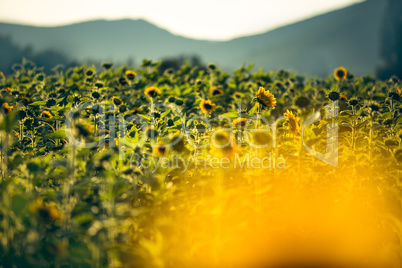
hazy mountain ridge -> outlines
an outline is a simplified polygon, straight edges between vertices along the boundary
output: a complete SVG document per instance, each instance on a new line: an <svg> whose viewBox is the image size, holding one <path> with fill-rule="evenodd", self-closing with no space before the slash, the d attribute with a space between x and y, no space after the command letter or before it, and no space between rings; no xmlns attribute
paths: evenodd
<svg viewBox="0 0 402 268"><path fill-rule="evenodd" d="M59 51L73 60L82 61L89 59L100 61L108 60L122 62L126 61L130 58L134 58L137 65L143 58L158 59L186 54L198 54L205 62L214 62L226 69L235 69L245 62L249 63L255 62L257 67L262 67L267 70L281 68L292 69L298 72L313 75L327 75L335 67L341 65L348 67L357 74L373 73L380 62L380 27L387 1L375 0L370 0L365 2L273 30L262 34L238 38L228 41L210 41L196 40L174 35L143 20L124 20L112 21L98 20L57 27L35 27L0 23L0 35L10 35L14 42L22 46L31 45L34 51L42 51L50 49Z"/></svg>

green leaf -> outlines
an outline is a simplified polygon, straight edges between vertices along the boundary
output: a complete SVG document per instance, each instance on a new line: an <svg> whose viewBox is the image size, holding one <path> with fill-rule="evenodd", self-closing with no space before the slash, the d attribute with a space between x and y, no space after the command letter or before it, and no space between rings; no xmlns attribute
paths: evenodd
<svg viewBox="0 0 402 268"><path fill-rule="evenodd" d="M401 123L402 123L402 116L399 116L396 122L397 125Z"/></svg>
<svg viewBox="0 0 402 268"><path fill-rule="evenodd" d="M239 117L238 113L236 112L230 112L220 115L222 117L229 117L231 119L235 119Z"/></svg>
<svg viewBox="0 0 402 268"><path fill-rule="evenodd" d="M53 139L61 139L66 138L66 131L63 129L59 129L53 133L47 135L46 137Z"/></svg>
<svg viewBox="0 0 402 268"><path fill-rule="evenodd" d="M160 118L161 118L162 121L171 111L171 109L168 109L168 110L161 114Z"/></svg>
<svg viewBox="0 0 402 268"><path fill-rule="evenodd" d="M148 122L150 122L150 117L145 115L139 114L137 114L138 116L144 119Z"/></svg>
<svg viewBox="0 0 402 268"><path fill-rule="evenodd" d="M11 205L11 207L13 211L16 215L19 215L26 206L27 202L27 200L22 196L16 195L18 196L14 196Z"/></svg>
<svg viewBox="0 0 402 268"><path fill-rule="evenodd" d="M7 133L11 133L12 131L16 126L18 122L19 117L19 113L15 111L12 111L5 116L4 120L0 122L0 129L5 131Z"/></svg>
<svg viewBox="0 0 402 268"><path fill-rule="evenodd" d="M255 105L254 107L250 109L248 113L249 115L253 115L257 110L258 109L258 105Z"/></svg>
<svg viewBox="0 0 402 268"><path fill-rule="evenodd" d="M388 119L391 118L392 114L391 112L387 112L380 115L380 117L384 119Z"/></svg>
<svg viewBox="0 0 402 268"><path fill-rule="evenodd" d="M33 106L45 106L46 105L46 101L38 101L34 102L28 105Z"/></svg>

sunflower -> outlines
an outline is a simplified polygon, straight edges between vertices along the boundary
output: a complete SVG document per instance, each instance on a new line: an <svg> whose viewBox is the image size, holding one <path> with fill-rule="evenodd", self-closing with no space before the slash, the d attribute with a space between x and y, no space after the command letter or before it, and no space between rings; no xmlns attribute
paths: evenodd
<svg viewBox="0 0 402 268"><path fill-rule="evenodd" d="M342 94L340 94L339 100L342 100L347 101L348 99L348 97L346 95Z"/></svg>
<svg viewBox="0 0 402 268"><path fill-rule="evenodd" d="M128 70L125 72L125 74L127 78L127 79L131 80L135 80L134 79L137 75L138 74L134 71Z"/></svg>
<svg viewBox="0 0 402 268"><path fill-rule="evenodd" d="M171 147L172 149L177 152L187 152L187 148L186 148L184 139L185 138L181 137L181 133L182 132L178 131L172 135L171 142L170 141Z"/></svg>
<svg viewBox="0 0 402 268"><path fill-rule="evenodd" d="M242 94L239 92L235 92L234 94L234 98L237 99L238 99L242 98Z"/></svg>
<svg viewBox="0 0 402 268"><path fill-rule="evenodd" d="M113 65L113 64L109 62L105 62L101 64L102 68L106 69L104 70L109 70Z"/></svg>
<svg viewBox="0 0 402 268"><path fill-rule="evenodd" d="M402 163L402 149L397 149L394 154L394 156L397 161L397 162Z"/></svg>
<svg viewBox="0 0 402 268"><path fill-rule="evenodd" d="M211 112L215 110L215 106L217 105L213 104L210 100L204 100L200 103L200 107L202 111L202 112L206 113Z"/></svg>
<svg viewBox="0 0 402 268"><path fill-rule="evenodd" d="M308 107L310 103L310 101L307 97L303 96L299 96L295 101L295 105L299 107L301 109Z"/></svg>
<svg viewBox="0 0 402 268"><path fill-rule="evenodd" d="M9 106L9 105L6 101L4 104L3 102L2 109L5 114L6 114L12 110L14 106Z"/></svg>
<svg viewBox="0 0 402 268"><path fill-rule="evenodd" d="M3 72L0 72L0 80L5 80L5 76L4 76Z"/></svg>
<svg viewBox="0 0 402 268"><path fill-rule="evenodd" d="M11 92L13 90L9 87L7 87L4 89L8 92Z"/></svg>
<svg viewBox="0 0 402 268"><path fill-rule="evenodd" d="M265 88L263 87L259 87L259 89L256 94L259 102L261 104L265 107L269 107L271 109L275 109L276 104L277 102L275 97L269 90L265 90Z"/></svg>
<svg viewBox="0 0 402 268"><path fill-rule="evenodd" d="M339 67L334 70L334 76L337 81L342 81L346 80L347 76L347 70L343 67Z"/></svg>
<svg viewBox="0 0 402 268"><path fill-rule="evenodd" d="M328 97L330 100L335 101L339 100L341 95L336 91L331 91L330 93L329 91Z"/></svg>
<svg viewBox="0 0 402 268"><path fill-rule="evenodd" d="M220 96L224 95L224 91L220 88L218 86L214 86L210 88L210 95L213 96Z"/></svg>
<svg viewBox="0 0 402 268"><path fill-rule="evenodd" d="M57 220L61 219L62 215L57 206L54 202L45 203L41 200L35 200L29 204L29 210L34 214L42 221L47 224L51 223Z"/></svg>
<svg viewBox="0 0 402 268"><path fill-rule="evenodd" d="M43 111L42 113L42 117L48 118L52 118L54 116L48 111Z"/></svg>
<svg viewBox="0 0 402 268"><path fill-rule="evenodd" d="M396 89L397 93L400 95L402 95L402 90L400 86L398 85Z"/></svg>
<svg viewBox="0 0 402 268"><path fill-rule="evenodd" d="M87 69L85 73L86 76L92 76L94 73L95 72L91 69Z"/></svg>
<svg viewBox="0 0 402 268"><path fill-rule="evenodd" d="M167 150L167 147L161 142L160 142L154 146L154 150L157 156L159 157L164 156Z"/></svg>
<svg viewBox="0 0 402 268"><path fill-rule="evenodd" d="M79 135L86 138L94 132L94 126L85 122L80 123L76 124L76 129L77 127L78 133Z"/></svg>
<svg viewBox="0 0 402 268"><path fill-rule="evenodd" d="M146 132L147 138L153 139L157 139L157 138L159 135L158 131L152 127L147 127Z"/></svg>
<svg viewBox="0 0 402 268"><path fill-rule="evenodd" d="M268 146L272 141L272 135L266 131L262 129L256 129L252 134L252 140L254 145L263 146Z"/></svg>
<svg viewBox="0 0 402 268"><path fill-rule="evenodd" d="M249 121L245 118L238 118L234 120L233 123L233 127L238 128L236 127L241 127L241 128L246 126L247 125L247 121Z"/></svg>
<svg viewBox="0 0 402 268"><path fill-rule="evenodd" d="M153 98L157 96L157 95L161 95L161 90L160 92L159 88L153 86L148 88L145 91L145 95L146 95Z"/></svg>
<svg viewBox="0 0 402 268"><path fill-rule="evenodd" d="M356 98L353 98L349 100L349 104L353 106L356 106L359 102L360 101Z"/></svg>
<svg viewBox="0 0 402 268"><path fill-rule="evenodd" d="M22 105L23 103L26 107L31 101L31 99L27 97L22 97Z"/></svg>
<svg viewBox="0 0 402 268"><path fill-rule="evenodd" d="M113 103L118 106L121 104L122 104L122 100L118 97L114 96L112 98Z"/></svg>
<svg viewBox="0 0 402 268"><path fill-rule="evenodd" d="M290 134L292 134L294 136L298 135L300 132L300 127L298 123L298 121L301 119L297 117L290 111L288 109L287 112L284 113L284 115L286 118L286 122L288 123L288 127Z"/></svg>
<svg viewBox="0 0 402 268"><path fill-rule="evenodd" d="M133 115L137 114L137 113L142 111L142 108L140 107L134 107L130 110L130 114Z"/></svg>
<svg viewBox="0 0 402 268"><path fill-rule="evenodd" d="M218 129L218 131L213 137L212 147L209 152L213 155L219 157L227 156L231 158L232 159L234 158L236 153L241 151L240 150L240 149L237 145L233 136L232 138L229 133L224 131L219 131Z"/></svg>
<svg viewBox="0 0 402 268"><path fill-rule="evenodd" d="M374 101L370 101L368 104L368 107L372 110L370 111L377 112L379 111L379 107L378 103Z"/></svg>

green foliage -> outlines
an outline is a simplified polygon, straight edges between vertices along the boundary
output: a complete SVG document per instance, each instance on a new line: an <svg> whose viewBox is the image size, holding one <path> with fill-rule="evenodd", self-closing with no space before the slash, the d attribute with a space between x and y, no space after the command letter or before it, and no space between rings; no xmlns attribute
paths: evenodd
<svg viewBox="0 0 402 268"><path fill-rule="evenodd" d="M402 117L400 80L382 81L367 77L350 77L342 82L336 82L332 76L327 79L310 79L282 70L267 73L262 70L252 73L252 66L244 66L230 74L221 71L217 65L209 64L206 70L186 63L175 70L161 70L161 63L144 59L134 79L125 79L126 65L116 69L109 63L101 70L83 65L63 71L56 69L53 75L46 75L28 60L20 64L13 74L0 80L2 110L0 116L2 179L0 183L0 267L35 267L171 267L169 248L182 238L184 245L191 245L176 227L179 216L205 205L200 192L207 194L223 188L241 195L243 191L254 191L258 195L265 195L282 177L299 178L304 174L312 180L294 182L302 188L316 185L317 189L326 185L317 182L321 177L337 179L341 178L337 171L349 170L351 175L344 188L356 185L364 190L363 183L385 183L380 192L400 202L401 187L400 174L401 169ZM223 153L228 155L236 152L243 155L250 152L262 155L272 152L287 158L290 168L284 172L262 174L239 169L230 173L219 184L208 178L222 177L218 171L197 168L195 158L198 153L210 154ZM322 111L322 120L304 129L305 143L319 151L325 151L328 123L337 123L339 127L340 163L337 169L330 170L320 165L302 149L299 130L306 119L317 111ZM275 109L263 111L254 103L259 86L269 89L278 101ZM339 100L339 115L330 119L325 118L325 106ZM212 149L210 142L212 138L221 139L231 146L220 151ZM172 162L176 155L183 159L165 168L154 163L164 155ZM260 131L264 129L272 130L272 124L277 118L276 148L271 142L271 135ZM273 181L254 189L253 179L266 176ZM265 149L256 150L246 142L249 138L257 145L270 143ZM242 203L244 213L266 213ZM296 122L281 118L287 110L294 111ZM210 100L215 109L202 109L203 100ZM212 131L230 129L230 133L215 137ZM153 95L146 94L149 87L157 87L160 93ZM234 121L243 117L245 125L234 126ZM211 95L211 88L221 89L223 94ZM359 171L371 171L372 175L360 176ZM399 217L399 208L387 216ZM237 183L242 186L238 189L230 187ZM183 260L192 258L183 253ZM188 252L198 252L196 246ZM402 232L400 228L395 232L400 236Z"/></svg>

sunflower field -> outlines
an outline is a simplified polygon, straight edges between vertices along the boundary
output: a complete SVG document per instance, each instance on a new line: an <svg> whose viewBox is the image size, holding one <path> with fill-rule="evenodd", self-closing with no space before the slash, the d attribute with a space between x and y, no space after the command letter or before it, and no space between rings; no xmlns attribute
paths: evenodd
<svg viewBox="0 0 402 268"><path fill-rule="evenodd" d="M402 125L401 82L396 76L384 82L371 76L357 77L341 66L325 79L302 76L288 71L252 71L254 66L243 66L231 73L224 72L213 63L202 69L185 64L178 70L159 71L160 62L144 60L138 68L114 67L112 63L103 63L101 69L85 65L63 70L55 68L50 75L28 60L14 66L12 75L0 75L0 134L1 144L0 219L0 267L306 267L402 267Z"/></svg>

